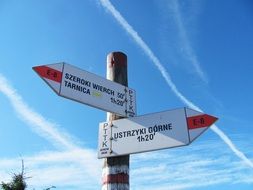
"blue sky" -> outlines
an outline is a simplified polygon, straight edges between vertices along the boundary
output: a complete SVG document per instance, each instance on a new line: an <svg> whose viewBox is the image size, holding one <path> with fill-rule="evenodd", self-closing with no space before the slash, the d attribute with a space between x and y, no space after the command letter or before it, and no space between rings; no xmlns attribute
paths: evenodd
<svg viewBox="0 0 253 190"><path fill-rule="evenodd" d="M171 189L208 190L219 189L223 190L232 189L250 190L253 186L252 118L251 113L253 92L251 85L253 78L253 34L253 3L249 0L238 1L234 0L212 1L202 0L188 1L164 0L141 1L91 0L83 1L51 0L25 0L21 1L9 0L0 0L0 134L0 181L9 181L11 173L21 171L21 159L25 160L27 176L32 176L28 180L29 189L41 189L54 185L60 189L99 189L102 170L102 161L97 159L98 123L106 120L106 112L59 97L42 81L32 69L33 66L55 63L63 61L103 77L106 75L106 55L112 51L122 51L128 55L128 81L130 87L136 90L138 115L162 111L186 106L201 110L219 118L215 125L189 146L185 147L132 155L130 175L131 190L148 189L164 190Z"/></svg>

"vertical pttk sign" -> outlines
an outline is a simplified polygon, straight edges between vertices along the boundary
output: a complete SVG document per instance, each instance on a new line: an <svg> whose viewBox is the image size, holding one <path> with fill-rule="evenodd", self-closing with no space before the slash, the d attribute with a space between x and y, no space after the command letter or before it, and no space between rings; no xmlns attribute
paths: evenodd
<svg viewBox="0 0 253 190"><path fill-rule="evenodd" d="M94 74L80 69L68 64L64 63L57 63L53 64L33 67L33 68L44 81L60 96L82 103L101 109L105 111L112 112L125 117L132 117L136 115L136 103L135 99L136 95L134 90L120 84L111 81L101 77Z"/></svg>

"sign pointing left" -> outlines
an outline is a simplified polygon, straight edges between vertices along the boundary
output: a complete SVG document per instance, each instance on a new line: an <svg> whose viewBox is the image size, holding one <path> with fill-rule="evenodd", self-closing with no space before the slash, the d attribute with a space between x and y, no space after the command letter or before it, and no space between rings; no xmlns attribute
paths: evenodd
<svg viewBox="0 0 253 190"><path fill-rule="evenodd" d="M46 65L48 66L42 65L44 66L39 66L33 67L34 71L36 71L41 78L58 94L60 93L60 86L62 79L63 64L52 64L50 65Z"/></svg>
<svg viewBox="0 0 253 190"><path fill-rule="evenodd" d="M136 115L135 91L127 87L112 81L106 79L89 72L80 69L68 64L64 63L55 63L57 64L52 64L33 67L34 71L60 96L82 103L101 109L105 111L112 112L125 117L132 117Z"/></svg>
<svg viewBox="0 0 253 190"><path fill-rule="evenodd" d="M37 66L39 67L34 67L34 69L41 77L52 80L53 81L60 83L62 79L62 72L47 66Z"/></svg>

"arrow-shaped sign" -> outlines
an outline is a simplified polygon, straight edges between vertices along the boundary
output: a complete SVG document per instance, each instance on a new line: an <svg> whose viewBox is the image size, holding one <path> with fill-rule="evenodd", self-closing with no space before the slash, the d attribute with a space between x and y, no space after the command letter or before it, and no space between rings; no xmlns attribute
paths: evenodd
<svg viewBox="0 0 253 190"><path fill-rule="evenodd" d="M179 109L173 110L158 113L124 119L116 120L109 122L100 123L99 133L98 158L117 156L135 153L150 151L181 146L188 145L204 132L209 127L217 120L217 118L188 108L183 108Z"/></svg>
<svg viewBox="0 0 253 190"><path fill-rule="evenodd" d="M86 71L80 69L65 63L57 63L55 64L45 65L33 67L33 68L44 81L60 96L86 104L109 112L112 112L125 117L133 117L136 113L135 94L134 90L115 82L106 79Z"/></svg>

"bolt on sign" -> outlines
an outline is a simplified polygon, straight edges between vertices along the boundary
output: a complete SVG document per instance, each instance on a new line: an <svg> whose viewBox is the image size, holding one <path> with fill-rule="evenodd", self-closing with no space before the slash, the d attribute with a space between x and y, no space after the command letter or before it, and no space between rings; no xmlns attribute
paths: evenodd
<svg viewBox="0 0 253 190"><path fill-rule="evenodd" d="M100 123L99 129L98 158L110 157L130 154L150 151L175 147L188 145L204 132L210 126L217 120L217 118L188 108L177 109L163 112L150 114L141 116L122 119Z"/></svg>
<svg viewBox="0 0 253 190"><path fill-rule="evenodd" d="M136 99L135 91L132 89L115 82L106 79L63 62L61 63L51 64L47 65L37 66L33 67L34 71L60 96L82 103L110 112L126 117L132 117L136 115L136 104L135 97Z"/></svg>

